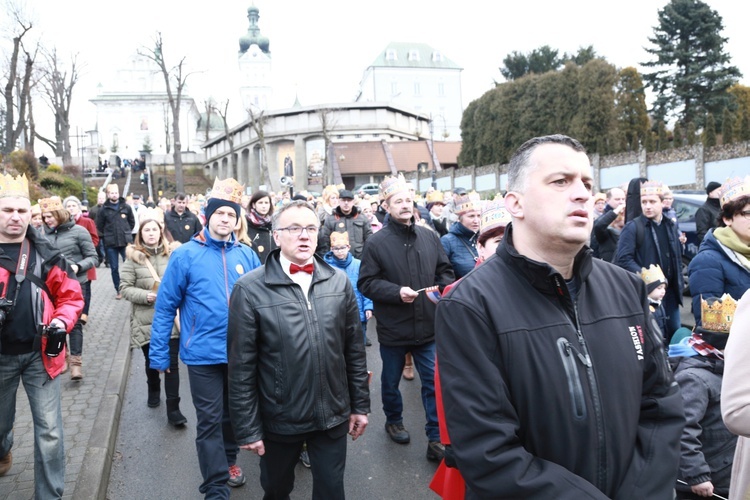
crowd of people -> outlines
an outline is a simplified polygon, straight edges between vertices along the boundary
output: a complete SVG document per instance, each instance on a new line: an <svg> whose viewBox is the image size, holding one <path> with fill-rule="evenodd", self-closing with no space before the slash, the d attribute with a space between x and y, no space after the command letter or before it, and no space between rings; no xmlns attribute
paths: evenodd
<svg viewBox="0 0 750 500"><path fill-rule="evenodd" d="M487 200L460 187L446 194L432 189L422 196L402 176L384 179L379 194L359 196L343 186L327 186L319 199L307 193L257 191L249 196L235 179L216 180L209 193L143 201L136 195L122 197L116 184L108 184L90 210L76 198L49 197L31 205L25 177L0 178L0 353L0 476L12 467L14 395L21 379L29 395L35 428L35 485L37 498L59 498L63 495L64 465L59 375L69 369L72 380L83 380L83 337L97 266L107 263L117 298L131 302L131 346L145 356L147 407L161 406L163 377L167 424L181 430L190 424L180 408L180 362L186 366L196 418L196 449L202 481L199 490L207 498L227 498L247 481L236 460L241 449L260 455L260 485L267 498L288 498L294 487L294 468L300 460L312 470L314 498L344 498L347 435L354 441L369 427L370 399L367 322L375 318L385 436L401 446L412 442L402 416L406 404L398 387L418 374L425 417L426 459L440 464L430 485L442 498L664 498L743 497L750 493L747 475L750 395L744 353L750 311L750 241L750 177L709 184L701 223L706 235L689 269L695 328L681 327L683 234L673 213L669 188L656 180L638 179L604 193L593 193L592 170L584 147L575 139L555 134L526 141L510 160L506 195Z"/></svg>

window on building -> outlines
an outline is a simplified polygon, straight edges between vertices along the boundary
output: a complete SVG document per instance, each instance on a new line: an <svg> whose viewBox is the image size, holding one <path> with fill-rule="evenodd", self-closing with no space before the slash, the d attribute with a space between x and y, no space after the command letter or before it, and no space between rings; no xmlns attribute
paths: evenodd
<svg viewBox="0 0 750 500"><path fill-rule="evenodd" d="M445 95L445 91L444 84L443 82L439 82L438 85L438 96L442 97L443 96Z"/></svg>
<svg viewBox="0 0 750 500"><path fill-rule="evenodd" d="M420 60L420 56L419 51L415 49L411 49L408 53L408 60L411 61L418 61Z"/></svg>
<svg viewBox="0 0 750 500"><path fill-rule="evenodd" d="M337 139L342 139L345 137L342 135L337 135Z"/></svg>
<svg viewBox="0 0 750 500"><path fill-rule="evenodd" d="M395 61L399 58L397 58L397 53L395 49L388 49L386 52L386 60L389 61Z"/></svg>
<svg viewBox="0 0 750 500"><path fill-rule="evenodd" d="M420 96L421 94L421 89L420 84L419 82L415 82L414 85L414 95L416 96Z"/></svg>
<svg viewBox="0 0 750 500"><path fill-rule="evenodd" d="M396 96L399 94L398 87L398 83L396 82L392 82L391 85L391 96Z"/></svg>
<svg viewBox="0 0 750 500"><path fill-rule="evenodd" d="M432 54L432 61L435 62L441 62L445 59L444 58L441 52L437 51L434 51Z"/></svg>
<svg viewBox="0 0 750 500"><path fill-rule="evenodd" d="M360 139L361 138L361 134L355 134L355 136L353 136L357 139Z"/></svg>

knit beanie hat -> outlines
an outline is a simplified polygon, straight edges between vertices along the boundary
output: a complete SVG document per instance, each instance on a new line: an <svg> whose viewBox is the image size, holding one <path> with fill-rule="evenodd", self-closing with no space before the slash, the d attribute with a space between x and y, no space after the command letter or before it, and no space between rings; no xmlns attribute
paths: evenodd
<svg viewBox="0 0 750 500"><path fill-rule="evenodd" d="M706 187L706 193L709 194L713 191L723 186L719 183L714 181L710 181Z"/></svg>
<svg viewBox="0 0 750 500"><path fill-rule="evenodd" d="M217 198L212 197L207 201L204 211L207 224L210 219L211 215L219 208L225 206L231 207L235 211L238 221L240 216L241 208L239 204L228 200Z"/></svg>

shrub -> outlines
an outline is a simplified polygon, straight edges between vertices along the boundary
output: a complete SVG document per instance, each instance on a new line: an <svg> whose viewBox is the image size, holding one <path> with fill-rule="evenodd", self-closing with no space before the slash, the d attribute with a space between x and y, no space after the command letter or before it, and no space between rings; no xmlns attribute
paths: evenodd
<svg viewBox="0 0 750 500"><path fill-rule="evenodd" d="M37 179L39 175L39 166L37 158L35 157L33 153L23 150L16 150L9 154L10 160L10 166L20 174L26 174L27 178L31 180Z"/></svg>

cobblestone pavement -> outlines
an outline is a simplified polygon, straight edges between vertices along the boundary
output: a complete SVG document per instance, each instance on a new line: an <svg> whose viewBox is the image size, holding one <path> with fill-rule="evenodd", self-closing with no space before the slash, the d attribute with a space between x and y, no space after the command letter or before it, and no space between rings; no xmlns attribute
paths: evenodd
<svg viewBox="0 0 750 500"><path fill-rule="evenodd" d="M129 361L128 342L130 303L124 300L116 300L110 270L101 266L97 271L98 279L92 282L92 299L88 324L84 327L83 368L84 379L79 382L70 381L70 372L61 375L62 405L66 467L64 499L96 498L101 488L106 489L111 461L111 450L119 418L121 386ZM18 388L16 416L14 428L13 465L10 471L0 479L0 499L26 500L34 497L34 453L33 424L26 394L22 382Z"/></svg>

